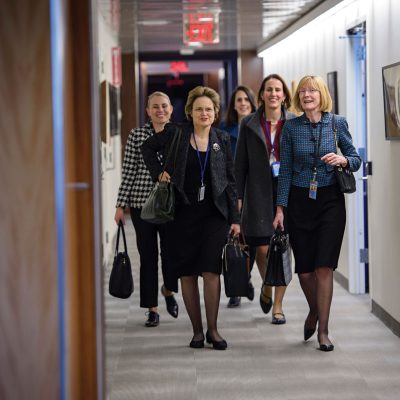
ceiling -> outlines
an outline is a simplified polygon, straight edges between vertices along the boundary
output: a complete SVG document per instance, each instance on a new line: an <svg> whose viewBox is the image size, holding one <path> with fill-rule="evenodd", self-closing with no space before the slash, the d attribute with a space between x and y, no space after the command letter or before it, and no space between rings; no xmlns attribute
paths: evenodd
<svg viewBox="0 0 400 400"><path fill-rule="evenodd" d="M254 50L261 44L278 34L324 1L316 0L289 0L285 1L253 0L98 0L98 5L101 13L105 19L118 34L121 48L123 52L130 52L137 48L140 53L175 52L180 51L184 53L211 51ZM214 17L214 32L219 29L219 43L203 44L200 48L193 43L187 44L183 43L184 32L183 21L188 19L190 14L200 13L209 15L210 11Z"/></svg>

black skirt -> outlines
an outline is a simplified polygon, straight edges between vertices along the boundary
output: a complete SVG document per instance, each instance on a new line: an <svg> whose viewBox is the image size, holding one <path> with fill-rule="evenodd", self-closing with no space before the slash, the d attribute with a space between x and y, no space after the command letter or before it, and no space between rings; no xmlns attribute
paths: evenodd
<svg viewBox="0 0 400 400"><path fill-rule="evenodd" d="M295 259L295 273L305 273L312 272L319 267L329 267L333 269L337 268L346 222L346 215L344 195L340 191L337 185L318 188L316 201L309 198L309 189L295 186L291 187L287 211L288 219L288 228L290 240L292 246Z"/></svg>
<svg viewBox="0 0 400 400"><path fill-rule="evenodd" d="M214 205L198 203L193 205L179 206L176 211L175 220L167 224L168 246L168 251L171 263L171 268L174 272L177 278L184 276L200 276L204 272L209 272L221 274L222 270L222 253L223 247L226 241L228 230L228 224L225 218Z"/></svg>
<svg viewBox="0 0 400 400"><path fill-rule="evenodd" d="M191 204L183 204L178 193L176 205L175 220L167 224L168 254L171 266L177 278L184 276L200 276L203 272L222 273L222 251L228 234L228 222L213 202L210 163L206 163L204 175L205 193L204 200L199 202L198 197L199 188L201 183L199 161L196 151L191 145L189 149L185 177L184 190ZM199 154L204 166L206 153L201 151Z"/></svg>

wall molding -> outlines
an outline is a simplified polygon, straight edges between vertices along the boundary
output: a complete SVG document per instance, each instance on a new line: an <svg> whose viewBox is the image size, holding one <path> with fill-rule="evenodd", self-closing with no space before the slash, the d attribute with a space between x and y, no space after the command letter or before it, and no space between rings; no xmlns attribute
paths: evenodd
<svg viewBox="0 0 400 400"><path fill-rule="evenodd" d="M385 324L396 336L400 337L400 322L398 321L394 318L377 303L373 300L371 302L371 312Z"/></svg>
<svg viewBox="0 0 400 400"><path fill-rule="evenodd" d="M336 271L338 270L334 271L334 280L342 286L345 290L349 291L349 280L342 274L338 271Z"/></svg>
<svg viewBox="0 0 400 400"><path fill-rule="evenodd" d="M385 310L377 303L372 299L371 302L371 312L387 326L396 336L400 337L400 322L394 318ZM349 292L349 281L344 275L337 271L334 271L334 277L335 281L341 286Z"/></svg>

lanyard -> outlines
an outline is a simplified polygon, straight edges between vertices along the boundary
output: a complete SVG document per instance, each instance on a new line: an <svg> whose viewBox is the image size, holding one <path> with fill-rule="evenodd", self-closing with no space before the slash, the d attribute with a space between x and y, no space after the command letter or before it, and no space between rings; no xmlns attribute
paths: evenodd
<svg viewBox="0 0 400 400"><path fill-rule="evenodd" d="M313 178L314 182L316 180L317 172L318 155L319 153L321 139L322 133L322 120L320 123L320 128L318 136L315 144L314 153L314 161L312 169L313 173ZM312 129L310 123L310 130L312 137L313 135Z"/></svg>
<svg viewBox="0 0 400 400"><path fill-rule="evenodd" d="M265 117L264 116L262 117L263 123L263 129L267 140L271 146L271 152L274 156L275 154L275 145L278 132L278 129L276 129L275 138L274 136L274 140L272 143L270 130L268 126L268 123Z"/></svg>
<svg viewBox="0 0 400 400"><path fill-rule="evenodd" d="M206 153L204 164L204 166L202 163L199 150L197 144L194 133L192 133L196 148L198 159L200 167L201 179L201 185L204 186L204 180L203 180L207 162L209 153L210 146L209 145L209 140L208 138L208 143Z"/></svg>

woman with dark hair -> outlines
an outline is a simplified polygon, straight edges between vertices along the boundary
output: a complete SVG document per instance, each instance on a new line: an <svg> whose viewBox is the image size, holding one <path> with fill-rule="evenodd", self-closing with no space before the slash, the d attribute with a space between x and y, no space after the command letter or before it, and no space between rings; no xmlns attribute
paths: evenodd
<svg viewBox="0 0 400 400"><path fill-rule="evenodd" d="M221 255L226 239L227 232L237 236L240 232L236 187L229 135L225 132L212 127L218 115L220 104L219 95L211 88L199 86L189 92L185 108L185 112L189 122L179 127L169 123L161 135L150 137L142 146L143 157L154 181L172 181L176 193L175 216L173 221L166 224L168 231L168 253L177 276L181 281L182 295L193 329L193 337L188 346L194 348L203 348L205 340L218 350L225 350L228 344L220 335L217 326L217 321L221 289L220 276L222 269ZM157 159L157 152L168 153L171 141L181 128L181 133L176 160L168 160L164 173ZM205 307L207 323L207 332L204 336L200 302L199 286L198 281L199 277L203 278Z"/></svg>
<svg viewBox="0 0 400 400"><path fill-rule="evenodd" d="M328 336L328 325L333 289L333 272L337 267L346 221L345 199L337 183L334 170L339 165L352 171L357 171L361 164L361 159L354 148L346 119L341 116L335 116L335 122L331 113L332 101L327 85L320 76L305 76L300 81L294 97L294 106L305 113L285 125L282 140L281 172L279 179L276 216L273 225L284 227L284 210L287 206L288 229L295 259L295 269L309 306L309 312L304 324L304 340L308 340L315 332L318 322L318 342L322 351L331 351L335 349ZM333 127L337 128L337 142L342 154L337 154Z"/></svg>
<svg viewBox="0 0 400 400"><path fill-rule="evenodd" d="M226 131L230 134L232 153L234 155L236 151L236 147L240 124L243 118L256 111L256 105L254 95L251 89L244 85L240 85L232 92L225 118L220 124L219 128ZM230 297L228 303L229 308L239 307L241 303L241 297ZM254 286L249 279L247 294L247 298L252 301L254 298ZM250 246L250 264L253 265L255 257L255 248Z"/></svg>
<svg viewBox="0 0 400 400"><path fill-rule="evenodd" d="M232 150L233 156L235 153L240 123L244 117L256 111L256 105L254 95L251 89L244 85L240 85L232 92L229 103L225 118L220 124L219 128L228 132L230 135Z"/></svg>
<svg viewBox="0 0 400 400"><path fill-rule="evenodd" d="M132 221L136 234L136 241L140 259L140 307L148 308L147 319L145 323L145 327L155 327L159 325L158 300L158 261L159 255L158 234L160 238L161 256L161 265L164 282L161 288L161 292L165 298L168 313L176 319L178 315L178 305L171 291L177 292L178 288L177 281L170 272L170 266L166 250L165 226L148 223L140 218L141 209L154 185L151 176L144 163L140 149L143 142L151 136L158 136L163 130L165 125L169 122L173 109L170 99L165 93L157 91L149 95L146 107L146 111L150 120L142 127L132 129L129 135L125 149L122 171L122 180L119 188L115 216L116 223L125 223L124 216L124 208L129 207Z"/></svg>
<svg viewBox="0 0 400 400"><path fill-rule="evenodd" d="M286 121L297 116L287 111L291 104L291 97L290 92L283 78L276 74L270 74L262 81L257 98L259 106L256 112L244 118L241 124L236 151L235 164L235 174L237 182L238 198L239 207L242 211L242 225L248 244L256 247L256 261L262 280L265 278L267 258L269 243L274 231L273 224L277 185L279 172L281 131ZM287 323L282 304L286 287L275 287L274 300L272 298L272 287L262 285L260 296L260 304L263 312L268 314L272 307L272 324L282 324Z"/></svg>

